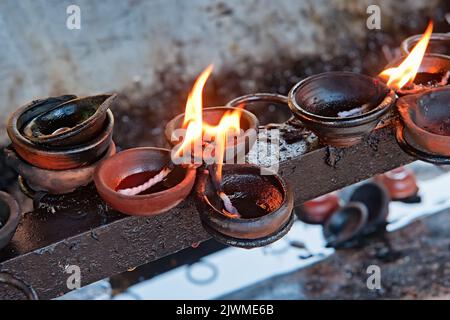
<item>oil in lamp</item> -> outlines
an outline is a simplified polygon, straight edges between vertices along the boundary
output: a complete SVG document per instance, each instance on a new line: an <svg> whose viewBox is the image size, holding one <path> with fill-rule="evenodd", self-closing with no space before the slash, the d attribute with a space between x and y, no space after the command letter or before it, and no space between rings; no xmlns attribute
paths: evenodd
<svg viewBox="0 0 450 320"><path fill-rule="evenodd" d="M115 153L115 148L112 138L114 119L113 115L109 108L116 96L107 94L81 98L71 95L50 98L34 101L18 110L11 115L8 121L7 131L12 143L7 160L35 191L40 191L58 194L67 193L92 181L95 166L103 159Z"/></svg>
<svg viewBox="0 0 450 320"><path fill-rule="evenodd" d="M171 151L167 149L147 147L125 150L103 161L96 169L94 176L94 180L98 193L109 205L120 212L131 215L148 216L155 215L173 208L188 196L194 184L196 173L194 166L183 167L174 165L171 160Z"/></svg>

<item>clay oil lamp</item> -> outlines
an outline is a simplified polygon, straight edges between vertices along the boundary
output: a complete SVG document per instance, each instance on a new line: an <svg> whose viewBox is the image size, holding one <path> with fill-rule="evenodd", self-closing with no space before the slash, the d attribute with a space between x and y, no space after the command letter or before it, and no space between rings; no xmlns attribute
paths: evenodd
<svg viewBox="0 0 450 320"><path fill-rule="evenodd" d="M354 240L358 238L362 233L368 219L368 211L365 205L361 203L349 202L347 205L334 212L331 216L325 223L323 227L323 234L328 246L338 248L351 246Z"/></svg>
<svg viewBox="0 0 450 320"><path fill-rule="evenodd" d="M36 167L49 170L61 170L77 168L96 161L107 151L111 143L114 120L112 113L108 109L115 95L101 95L77 99L72 96L65 96L35 101L21 108L12 114L8 122L7 131L15 151L23 160Z"/></svg>
<svg viewBox="0 0 450 320"><path fill-rule="evenodd" d="M19 173L22 186L27 186L26 194L31 196L37 192L43 192L55 194L62 194L72 192L77 188L86 185L92 181L95 167L103 160L115 153L115 146L112 138L114 123L114 117L109 108L116 95L106 94L81 98L71 95L50 98L34 101L18 110L11 115L8 121L7 131L12 143L11 147L7 150L7 161Z"/></svg>
<svg viewBox="0 0 450 320"><path fill-rule="evenodd" d="M233 145L230 144L227 149L224 155L231 159L238 155L244 155L248 153L255 142L257 137L257 132L259 124L258 120L255 115L243 109L223 106L218 107L212 107L203 109L202 112L203 126L216 127L222 118L227 114L240 113L241 115L239 126L242 129L240 134L236 137ZM181 114L169 121L165 129L166 140L173 146L175 147L180 144L180 140L178 136L173 134L176 130L183 129L183 119L185 118L185 114ZM202 139L203 146L209 143L206 139Z"/></svg>
<svg viewBox="0 0 450 320"><path fill-rule="evenodd" d="M450 164L450 108L449 104L450 98L450 86L441 88L431 89L425 92L412 95L405 96L399 99L397 106L400 116L400 120L396 133L397 141L404 151L421 160L436 164Z"/></svg>
<svg viewBox="0 0 450 320"><path fill-rule="evenodd" d="M402 57L390 63L384 71L380 73L380 77L387 82L387 85L395 90L398 95L401 96L423 92L433 88L442 87L449 84L450 72L450 57L446 55L431 53L425 55L432 33L433 26L430 22L425 32L417 42L406 57Z"/></svg>
<svg viewBox="0 0 450 320"><path fill-rule="evenodd" d="M256 93L242 96L234 99L226 104L227 107L242 108L254 114L258 118L260 125L267 125L271 127L279 125L288 121L293 118L291 111L288 105L288 101L287 97L282 95L269 93Z"/></svg>
<svg viewBox="0 0 450 320"><path fill-rule="evenodd" d="M292 192L280 176L274 173L270 175L261 175L261 167L249 164L223 164L222 172L218 174L216 166L209 166L200 170L196 189L197 205L203 225L208 232L218 241L227 245L245 248L253 248L267 245L279 239L288 232L293 222L293 196Z"/></svg>
<svg viewBox="0 0 450 320"><path fill-rule="evenodd" d="M339 196L335 193L330 193L305 202L300 206L296 209L296 213L300 220L308 224L323 224L340 206L340 200Z"/></svg>
<svg viewBox="0 0 450 320"><path fill-rule="evenodd" d="M64 194L72 192L79 187L88 185L93 179L95 168L104 160L110 157L116 153L115 143L111 141L109 148L101 157L92 163L77 168L62 170L49 170L36 167L23 160L13 149L5 149L7 163L17 171L19 175L19 184L23 192L28 196L33 198L36 192L43 192L53 194Z"/></svg>
<svg viewBox="0 0 450 320"><path fill-rule="evenodd" d="M449 85L450 71L450 57L446 57L435 54L425 54L422 59L415 78L404 85L400 89L398 84L394 86L398 95L401 96L423 92L433 88L441 87ZM403 57L396 60L389 65L388 68L394 68L391 66L398 66L405 58Z"/></svg>
<svg viewBox="0 0 450 320"><path fill-rule="evenodd" d="M390 198L388 192L383 186L373 182L363 184L355 189L350 197L350 202L363 204L367 209L368 217L367 215L367 220L362 230L362 234L368 234L386 226L386 219L389 212L389 206Z"/></svg>
<svg viewBox="0 0 450 320"><path fill-rule="evenodd" d="M413 199L417 197L418 190L417 182L414 173L409 169L402 166L375 177L376 181L384 186L388 192L390 197L394 201L406 201L409 199Z"/></svg>
<svg viewBox="0 0 450 320"><path fill-rule="evenodd" d="M232 161L238 157L242 157L248 153L256 140L259 123L255 115L241 108L237 108L225 106L207 108L203 109L202 91L205 84L212 71L213 66L209 65L201 74L196 81L188 98L186 106L185 113L177 116L168 122L165 129L165 133L166 139L175 149L187 151L186 146L192 142L196 143L193 147L195 157L194 161L197 165L201 165L203 161L204 155L196 153L197 151L201 152L213 143L213 139L216 135L216 130L220 127L227 125L223 119L230 119L237 118L238 122L232 125L240 130L232 137L233 143L227 143L224 155L225 159Z"/></svg>
<svg viewBox="0 0 450 320"><path fill-rule="evenodd" d="M8 244L12 238L19 223L21 216L18 203L12 196L7 193L0 191L0 250Z"/></svg>
<svg viewBox="0 0 450 320"><path fill-rule="evenodd" d="M233 157L227 157L228 150L235 148L243 150L243 144L240 140L246 136L240 134L246 129L253 129L255 134L258 126L258 120L254 115L240 108L224 107L202 109L202 90L208 77L213 69L210 65L197 79L187 101L185 113L171 121L166 128L166 135L170 138L175 129L184 129L184 135L181 143L174 147L172 151L172 159L178 161L184 159L183 166L192 160L191 150L200 151L200 162L192 165L201 166L197 169L199 175L195 189L196 201L202 222L206 230L217 240L232 246L248 248L261 246L271 243L286 234L293 222L293 198L292 193L283 180L273 172L265 171L265 176L260 173L265 170L258 166L242 163L229 163L230 160L240 160Z"/></svg>
<svg viewBox="0 0 450 320"><path fill-rule="evenodd" d="M450 58L450 33L432 33L429 42L426 52L429 53L441 55ZM412 50L415 46L421 39L422 35L414 35L404 40L401 45L401 50L404 55L410 54Z"/></svg>
<svg viewBox="0 0 450 320"><path fill-rule="evenodd" d="M359 142L374 129L380 120L389 110L395 101L395 93L391 90L380 80L364 75L351 72L327 72L306 78L294 86L288 94L289 105L293 113L307 128L315 133L323 143L336 147L348 147Z"/></svg>
<svg viewBox="0 0 450 320"><path fill-rule="evenodd" d="M171 160L171 150L151 147L145 147L125 150L103 161L96 169L94 176L95 185L100 195L110 206L119 211L130 215L145 216L155 215L168 210L174 207L187 197L191 190L195 181L196 171L194 167L175 166Z"/></svg>

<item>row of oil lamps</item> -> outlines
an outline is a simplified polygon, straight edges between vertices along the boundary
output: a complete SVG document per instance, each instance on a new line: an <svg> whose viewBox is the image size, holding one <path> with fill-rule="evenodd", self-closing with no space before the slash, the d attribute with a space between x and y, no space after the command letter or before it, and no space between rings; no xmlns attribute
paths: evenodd
<svg viewBox="0 0 450 320"><path fill-rule="evenodd" d="M69 193L93 180L101 197L112 207L126 214L146 216L162 213L177 205L189 195L196 181L194 193L202 222L207 230L218 240L230 245L248 248L266 245L285 235L293 223L293 195L291 189L279 175L261 175L259 166L248 164L224 164L223 179L217 184L208 166L174 166L171 162L171 150L158 148L136 148L117 153L112 137L114 118L109 108L116 95L101 95L82 98L68 95L34 101L13 113L9 120L7 130L12 144L7 150L7 161L18 172L21 189L32 198L37 191L55 194ZM450 87L447 82L450 69L450 57L447 53L428 53L424 57L413 84L393 91L382 79L350 72L329 72L309 77L294 86L287 97L271 94L255 94L235 99L225 107L207 108L202 111L204 122L216 124L227 111L234 110L236 106L244 104L240 120L240 128L258 130L259 120L250 110L271 106L280 106L274 113L279 117L289 107L293 114L304 126L316 134L322 143L336 147L348 147L359 142L371 132L386 114L396 106L400 120L396 126L398 143L405 151L419 159L440 164L450 164ZM19 210L16 202L8 194L0 193L0 249L9 242L19 221ZM450 34L432 34L429 48L448 47ZM166 124L166 135L170 142L173 131L183 127L183 114ZM407 54L419 40L419 36L408 38L401 46ZM353 205L345 207L347 211L362 210L358 192ZM339 230L344 230L352 221L334 217ZM253 141L237 139L237 147L248 151ZM135 188L153 180L153 185L134 194ZM328 227L326 232L337 232L337 227ZM402 59L389 65L395 67L401 65ZM237 210L238 215L230 214L230 207ZM118 191L127 189L130 193Z"/></svg>

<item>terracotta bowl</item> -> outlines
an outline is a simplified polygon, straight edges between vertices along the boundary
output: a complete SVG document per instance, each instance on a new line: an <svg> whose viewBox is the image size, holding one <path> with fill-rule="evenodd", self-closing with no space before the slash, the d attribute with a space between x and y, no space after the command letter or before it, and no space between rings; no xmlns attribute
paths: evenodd
<svg viewBox="0 0 450 320"><path fill-rule="evenodd" d="M386 225L386 221L389 211L389 206L390 198L388 192L383 186L373 182L365 183L355 189L350 198L350 202L363 203L367 209L368 214L367 221L362 231L365 234L370 233Z"/></svg>
<svg viewBox="0 0 450 320"><path fill-rule="evenodd" d="M296 208L299 219L306 223L311 224L323 224L340 206L340 199L336 193L330 193L319 197L305 202L298 208Z"/></svg>
<svg viewBox="0 0 450 320"><path fill-rule="evenodd" d="M444 56L450 59L450 34L446 33L432 33L427 49L427 53L435 54ZM415 35L408 38L403 41L401 45L401 50L404 55L408 55L412 49L418 42L423 35L419 34L420 35Z"/></svg>
<svg viewBox="0 0 450 320"><path fill-rule="evenodd" d="M395 93L391 90L380 80L365 75L349 72L327 72L306 78L291 89L288 96L290 108L294 114L307 128L315 133L323 143L337 147L348 147L359 142L375 128L382 116L387 113L395 101Z"/></svg>
<svg viewBox="0 0 450 320"><path fill-rule="evenodd" d="M260 125L272 125L281 124L286 122L293 118L292 113L288 105L288 101L287 97L282 95L269 93L258 93L241 96L232 100L233 101L228 102L226 106L233 107L241 107L252 113L258 118Z"/></svg>
<svg viewBox="0 0 450 320"><path fill-rule="evenodd" d="M64 170L78 168L95 161L106 152L112 140L113 129L114 125L114 118L112 113L109 109L107 112L107 120L101 133L96 136L93 140L84 144L72 146L68 148L47 147L36 144L27 139L22 135L17 132L12 133L8 131L11 140L15 151L27 162L32 165L43 169L52 170Z"/></svg>
<svg viewBox="0 0 450 320"><path fill-rule="evenodd" d="M436 54L425 54L422 61L417 74L414 80L414 84L418 85L422 84L422 86L417 86L413 88L408 87L407 85L401 89L395 91L399 96L403 96L407 95L420 93L425 92L433 88L441 87L441 85L433 84L435 85L428 85L429 83L433 83L441 80L445 73L450 70L450 57L442 55ZM396 67L406 58L404 56L399 58L388 64L385 68ZM447 85L449 84L447 81Z"/></svg>
<svg viewBox="0 0 450 320"><path fill-rule="evenodd" d="M415 176L412 170L405 168L403 166L387 172L383 174L379 175L375 178L377 182L383 185L387 190L392 200L400 200L404 199L411 198L417 195L419 189L418 188Z"/></svg>
<svg viewBox="0 0 450 320"><path fill-rule="evenodd" d="M350 242L362 234L362 231L368 219L368 211L365 205L361 203L349 202L348 204L335 212L325 223L323 229L324 238L327 240L327 246L334 247L340 247L345 246L347 242Z"/></svg>
<svg viewBox="0 0 450 320"><path fill-rule="evenodd" d="M398 100L397 106L404 128L405 139L410 143L418 147L425 152L446 157L450 157L450 110L449 106L450 96L450 86L428 90L428 91L418 94L405 96Z"/></svg>
<svg viewBox="0 0 450 320"><path fill-rule="evenodd" d="M223 179L221 183L222 191L229 196L231 201L240 214L241 218L231 217L222 212L223 204L212 181L210 172L206 169L199 173L199 177L196 186L196 201L202 222L208 232L217 240L228 245L246 248L260 247L271 243L279 239L287 233L293 223L293 194L291 190L280 176L276 174L262 176L260 167L249 164L224 164L223 169Z"/></svg>
<svg viewBox="0 0 450 320"><path fill-rule="evenodd" d="M232 152L235 147L231 146L228 147L225 155L226 159L232 160L237 155L247 154L255 142L256 141L259 123L255 115L246 110L242 110L240 122L240 128L244 130L245 133L237 139L235 152ZM226 107L212 107L203 109L203 121L211 125L217 125L224 114L228 111L234 111L238 108ZM174 137L174 131L182 128L184 118L184 114L180 114L167 123L165 130L165 136L167 141L173 146L174 146L181 142ZM227 157L227 154L233 156Z"/></svg>
<svg viewBox="0 0 450 320"><path fill-rule="evenodd" d="M6 246L11 240L20 221L21 215L18 203L12 196L7 193L0 191L0 249Z"/></svg>
<svg viewBox="0 0 450 320"><path fill-rule="evenodd" d="M96 187L100 195L110 206L119 211L130 215L145 216L149 216L158 214L173 208L186 198L192 189L195 180L196 172L194 168L185 168L177 167L173 170L174 174L168 174L167 179L171 177L169 185L162 190L146 194L141 194L133 196L121 194L116 191L118 187L126 179L134 175L144 174L147 172L152 172L157 173L171 162L171 151L167 149L148 147L144 147L125 150L102 162L97 168L94 175L94 179ZM147 178L138 183L143 183Z"/></svg>
<svg viewBox="0 0 450 320"><path fill-rule="evenodd" d="M101 157L94 162L85 166L77 168L64 170L47 170L33 166L21 159L12 149L5 149L8 164L16 170L20 176L24 178L27 184L35 193L40 191L52 194L64 194L69 193L82 186L89 184L93 179L95 168L104 160L110 157L116 153L116 148L114 142L111 141L109 148Z"/></svg>
<svg viewBox="0 0 450 320"><path fill-rule="evenodd" d="M52 147L69 147L86 143L97 137L104 129L107 115L106 112L117 95L98 95L82 98L69 99L77 96L65 96L34 101L13 113L9 119L7 131L10 137L21 137L41 146Z"/></svg>

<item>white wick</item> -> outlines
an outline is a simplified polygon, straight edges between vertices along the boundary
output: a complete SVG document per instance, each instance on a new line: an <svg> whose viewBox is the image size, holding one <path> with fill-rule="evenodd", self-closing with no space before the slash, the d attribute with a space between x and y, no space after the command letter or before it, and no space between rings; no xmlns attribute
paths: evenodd
<svg viewBox="0 0 450 320"><path fill-rule="evenodd" d="M442 79L439 84L440 86L444 86L448 84L447 83L450 77L450 71L447 71L444 75Z"/></svg>
<svg viewBox="0 0 450 320"><path fill-rule="evenodd" d="M136 187L117 190L117 192L124 195L133 196L145 191L163 180L172 170L167 167L163 169L156 175L143 184Z"/></svg>
<svg viewBox="0 0 450 320"><path fill-rule="evenodd" d="M218 194L221 199L222 199L227 215L234 218L240 218L241 216L238 211L233 205L231 201L227 195L223 192L219 192Z"/></svg>

